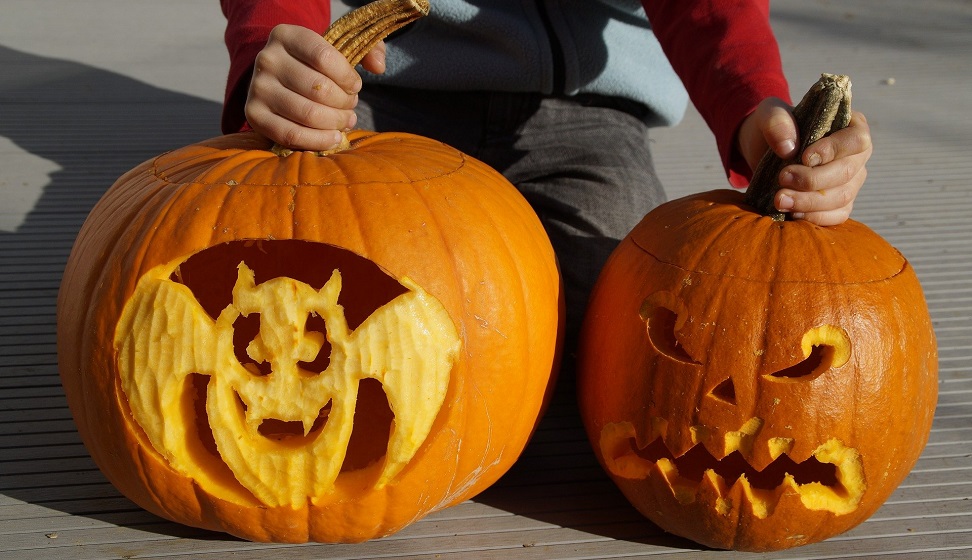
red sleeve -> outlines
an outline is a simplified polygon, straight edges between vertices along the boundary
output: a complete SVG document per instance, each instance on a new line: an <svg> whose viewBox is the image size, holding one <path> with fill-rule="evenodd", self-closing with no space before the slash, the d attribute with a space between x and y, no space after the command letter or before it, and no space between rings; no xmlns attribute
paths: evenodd
<svg viewBox="0 0 972 560"><path fill-rule="evenodd" d="M323 33L330 22L330 0L221 0L222 11L227 19L227 25L224 37L230 58L230 66L225 94L221 126L224 133L237 132L245 127L244 106L256 56L265 45L273 27L282 23L300 25Z"/></svg>
<svg viewBox="0 0 972 560"><path fill-rule="evenodd" d="M731 183L735 186L746 186L753 172L735 147L735 134L743 119L766 97L778 97L790 104L789 88L783 73L779 50L769 22L769 0L642 0L655 34L676 72L683 82L693 103L715 135L719 152Z"/></svg>

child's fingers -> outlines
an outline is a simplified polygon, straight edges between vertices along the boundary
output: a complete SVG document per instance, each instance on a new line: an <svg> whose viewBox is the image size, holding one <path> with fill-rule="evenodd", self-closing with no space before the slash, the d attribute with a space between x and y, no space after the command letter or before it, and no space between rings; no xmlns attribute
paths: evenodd
<svg viewBox="0 0 972 560"><path fill-rule="evenodd" d="M798 218L821 226L827 226L838 225L845 222L850 216L853 204L852 204L833 210L815 212L798 215Z"/></svg>
<svg viewBox="0 0 972 560"><path fill-rule="evenodd" d="M348 109L340 109L318 103L281 86L271 94L263 97L263 101L268 111L283 118L288 119L299 125L326 130L343 130L351 128L355 123L355 115L353 111Z"/></svg>
<svg viewBox="0 0 972 560"><path fill-rule="evenodd" d="M802 156L802 163L810 167L814 167L825 164L841 158L862 154L870 155L873 149L869 126L863 114L854 112L850 123L847 127L814 143L805 150Z"/></svg>
<svg viewBox="0 0 972 560"><path fill-rule="evenodd" d="M335 83L340 89L348 94L354 94L361 90L361 78L339 51L312 30L299 26L278 25L271 33L271 41L277 41L282 45L290 56L325 76Z"/></svg>
<svg viewBox="0 0 972 560"><path fill-rule="evenodd" d="M769 98L758 106L756 110L757 122L768 146L778 156L782 158L788 158L793 156L796 149L797 128L788 106L783 101L773 98Z"/></svg>
<svg viewBox="0 0 972 560"><path fill-rule="evenodd" d="M275 115L270 115L264 127L265 135L279 144L297 150L321 151L333 148L341 142L342 138L340 131L334 130L323 130L311 127L300 126L292 121Z"/></svg>
<svg viewBox="0 0 972 560"><path fill-rule="evenodd" d="M333 147L340 139L339 131L351 129L357 121L353 111L337 109L316 103L285 88L279 87L270 94L251 97L245 108L246 119L254 129L276 142L293 149L308 150L324 150Z"/></svg>
<svg viewBox="0 0 972 560"><path fill-rule="evenodd" d="M269 90L275 87L282 87L296 94L306 98L316 103L337 109L353 109L357 103L357 94L349 93L327 76L313 69L294 59L285 59L280 62L272 75L266 73L256 87L266 86Z"/></svg>
<svg viewBox="0 0 972 560"><path fill-rule="evenodd" d="M369 72L376 74L384 73L385 69L386 51L386 46L384 41L380 41L374 48L365 55L361 62L362 67Z"/></svg>
<svg viewBox="0 0 972 560"><path fill-rule="evenodd" d="M253 128L274 142L295 150L303 150L320 151L330 149L338 145L342 138L340 130L334 129L326 129L304 126L289 118L278 115L266 109L260 109L258 113L248 117Z"/></svg>
<svg viewBox="0 0 972 560"><path fill-rule="evenodd" d="M855 199L867 176L867 169L862 165L857 168L847 163L845 159L815 168L809 168L802 166L790 166L809 170L804 186L813 185L815 181L819 184L825 184L826 188L799 190L784 187L776 194L775 203L779 210L790 212L793 217L804 219L820 225L831 225L840 223L848 218ZM848 171L855 173L844 181L840 181ZM840 167L836 172L827 167ZM825 177L832 172L837 174L830 177ZM816 175L815 179L810 177Z"/></svg>
<svg viewBox="0 0 972 560"><path fill-rule="evenodd" d="M863 179L866 175L865 165L868 159L868 154L856 154L813 167L798 164L785 167L781 172L779 178L780 188L807 193L815 191L823 191L850 183L857 187L853 192L856 197L857 191L863 183Z"/></svg>

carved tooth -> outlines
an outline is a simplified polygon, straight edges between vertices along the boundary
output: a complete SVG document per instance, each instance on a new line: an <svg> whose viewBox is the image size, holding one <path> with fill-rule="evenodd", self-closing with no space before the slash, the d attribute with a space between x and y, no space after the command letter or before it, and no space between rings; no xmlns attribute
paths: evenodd
<svg viewBox="0 0 972 560"><path fill-rule="evenodd" d="M719 514L726 517L730 516L733 510L734 503L724 479L713 470L709 469L704 473L697 493L698 499L704 503L714 503L715 511Z"/></svg>
<svg viewBox="0 0 972 560"><path fill-rule="evenodd" d="M716 512L725 517L728 517L732 510L732 501L727 498L720 497L716 499L716 504L715 506Z"/></svg>
<svg viewBox="0 0 972 560"><path fill-rule="evenodd" d="M758 434L764 423L762 419L755 417L743 424L739 431L727 432L725 435L725 446L724 453L726 456L738 450L744 457L751 457L754 437Z"/></svg>
<svg viewBox="0 0 972 560"><path fill-rule="evenodd" d="M606 424L602 429L599 441L603 460L608 471L617 476L632 479L643 479L647 477L653 464L649 461L635 454L631 448L630 439L636 437L636 431L632 423L625 421Z"/></svg>
<svg viewBox="0 0 972 560"><path fill-rule="evenodd" d="M699 489L699 486L693 481L682 478L679 473L677 466L670 460L666 458L660 458L656 464L670 487L676 500L683 505L694 502Z"/></svg>
<svg viewBox="0 0 972 560"><path fill-rule="evenodd" d="M693 444L698 444L706 440L710 435L711 431L708 427L701 425L690 427L691 438Z"/></svg>
<svg viewBox="0 0 972 560"><path fill-rule="evenodd" d="M753 488L744 473L737 480L734 485L741 485L743 495L750 504L752 509L753 515L759 519L764 519L773 513L778 497L776 492L772 490L758 489Z"/></svg>
<svg viewBox="0 0 972 560"><path fill-rule="evenodd" d="M768 439L768 444L770 456L774 460L785 454L789 454L793 447L795 441L793 438L781 437L776 437Z"/></svg>
<svg viewBox="0 0 972 560"><path fill-rule="evenodd" d="M666 419L659 417L651 417L650 422L650 436L647 442L643 442L643 446L649 444L657 438L663 438L667 437L668 423ZM642 445L642 442L638 443Z"/></svg>

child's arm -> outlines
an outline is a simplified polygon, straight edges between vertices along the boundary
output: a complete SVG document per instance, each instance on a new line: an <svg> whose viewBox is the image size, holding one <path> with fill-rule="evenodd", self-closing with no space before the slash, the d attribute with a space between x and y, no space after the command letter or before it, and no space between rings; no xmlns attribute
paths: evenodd
<svg viewBox="0 0 972 560"><path fill-rule="evenodd" d="M731 181L735 186L745 186L758 161L769 146L784 159L795 151L796 129L789 112L789 89L783 72L779 49L770 25L768 0L705 0L645 0L643 4L651 21L653 31L686 87L693 102L714 133L722 160ZM790 165L781 172L781 190L776 199L778 209L792 212L797 216L822 225L841 223L849 216L854 200L866 177L865 165L872 153L870 130L862 114L855 113L850 126L814 144L804 152L802 165Z"/></svg>

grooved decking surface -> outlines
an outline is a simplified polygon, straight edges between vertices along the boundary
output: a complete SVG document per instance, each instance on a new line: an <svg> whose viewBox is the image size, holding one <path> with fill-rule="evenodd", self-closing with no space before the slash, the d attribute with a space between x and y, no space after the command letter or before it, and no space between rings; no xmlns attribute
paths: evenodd
<svg viewBox="0 0 972 560"><path fill-rule="evenodd" d="M130 0L123 3L107 1L5 0L0 11L0 546L0 558L414 558L537 559L610 558L748 558L756 555L702 549L690 542L667 536L637 514L606 478L592 456L570 398L571 387L563 386L522 460L497 485L473 500L434 514L391 537L356 545L261 545L176 525L144 512L113 489L96 468L78 437L59 383L56 362L55 303L62 270L74 238L88 210L119 174L163 151L218 134L219 105L227 63L222 41L223 21L216 2ZM821 72L846 73L854 80L854 107L868 115L876 148L854 215L898 247L913 264L924 287L939 342L941 394L929 443L912 474L872 518L848 533L816 544L760 558L972 558L972 188L972 57L972 3L961 1L867 1L779 0L772 3L772 16L793 92L798 98ZM692 110L680 127L657 132L655 158L671 197L725 185L710 134Z"/></svg>

